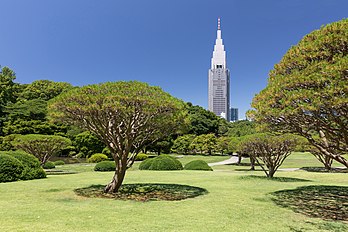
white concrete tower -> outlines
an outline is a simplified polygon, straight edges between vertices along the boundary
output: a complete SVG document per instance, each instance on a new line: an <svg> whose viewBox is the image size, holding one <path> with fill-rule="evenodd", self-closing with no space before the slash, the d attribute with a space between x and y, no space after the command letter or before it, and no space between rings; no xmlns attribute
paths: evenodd
<svg viewBox="0 0 348 232"><path fill-rule="evenodd" d="M217 36L211 61L211 68L209 69L208 80L208 109L213 112L217 115L224 118L230 122L230 114L229 110L230 106L230 73L226 65L226 52L224 48L223 41L221 35L221 22L219 17L218 22Z"/></svg>

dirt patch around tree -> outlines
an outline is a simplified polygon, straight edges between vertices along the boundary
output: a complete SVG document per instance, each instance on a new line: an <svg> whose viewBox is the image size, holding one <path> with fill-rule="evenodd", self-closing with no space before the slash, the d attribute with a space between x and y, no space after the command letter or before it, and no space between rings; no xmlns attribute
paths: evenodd
<svg viewBox="0 0 348 232"><path fill-rule="evenodd" d="M177 201L195 197L209 193L206 189L201 188L187 185L169 184L145 183L139 184L123 184L117 193L104 193L105 185L93 185L88 187L76 189L75 193L80 196L94 198L105 198L123 200L131 200L143 202L150 201Z"/></svg>
<svg viewBox="0 0 348 232"><path fill-rule="evenodd" d="M344 186L330 186L318 185L316 186L305 186L301 187L291 190L285 190L279 191L272 193L273 198L272 200L278 205L289 208L296 212L304 214L311 217L321 218L327 220L338 220L348 222L348 187Z"/></svg>

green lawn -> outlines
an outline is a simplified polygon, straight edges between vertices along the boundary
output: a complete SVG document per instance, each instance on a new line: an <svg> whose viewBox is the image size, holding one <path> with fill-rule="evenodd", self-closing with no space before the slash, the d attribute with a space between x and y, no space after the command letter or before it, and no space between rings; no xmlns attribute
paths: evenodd
<svg viewBox="0 0 348 232"><path fill-rule="evenodd" d="M0 224L1 231L127 231L294 231L348 231L348 223L311 218L275 204L271 199L271 193L276 191L311 185L327 185L348 186L347 173L317 173L301 171L287 172L278 172L275 176L303 179L311 181L280 182L256 178L244 178L251 175L263 175L263 172L236 171L234 165L218 166L214 167L215 172L193 171L139 171L136 166L127 172L125 183L170 183L190 185L204 188L208 190L209 194L195 198L181 201L171 202L158 201L144 202L125 201L105 199L90 199L77 196L72 190L94 184L105 184L111 179L113 172L97 173L92 171L94 165L88 164L73 164L56 167L62 170L76 171L80 173L67 175L51 175L44 179L0 184ZM180 159L184 164L195 157L185 157ZM294 159L303 159L302 155L294 155ZM212 157L218 161L227 157ZM292 167L293 163L289 162L288 167Z"/></svg>

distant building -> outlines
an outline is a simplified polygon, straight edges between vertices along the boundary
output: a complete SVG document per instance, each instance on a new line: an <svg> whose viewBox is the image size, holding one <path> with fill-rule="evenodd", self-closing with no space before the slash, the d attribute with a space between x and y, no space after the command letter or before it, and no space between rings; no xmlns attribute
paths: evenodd
<svg viewBox="0 0 348 232"><path fill-rule="evenodd" d="M230 108L230 121L234 122L232 121L238 121L239 117L238 119L238 108Z"/></svg>
<svg viewBox="0 0 348 232"><path fill-rule="evenodd" d="M214 112L215 114L228 120L230 119L230 74L229 70L226 65L226 50L225 52L221 34L220 19L219 17L218 22L217 36L211 61L211 68L209 69L208 80L208 110Z"/></svg>

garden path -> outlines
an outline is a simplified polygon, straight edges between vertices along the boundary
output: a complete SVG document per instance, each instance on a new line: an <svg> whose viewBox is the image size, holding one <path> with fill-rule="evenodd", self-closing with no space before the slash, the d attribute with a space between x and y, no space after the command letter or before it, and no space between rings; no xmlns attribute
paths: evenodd
<svg viewBox="0 0 348 232"><path fill-rule="evenodd" d="M210 166L224 165L233 164L238 162L238 157L236 156L232 156L232 157L226 160L218 162L212 163L207 164Z"/></svg>

